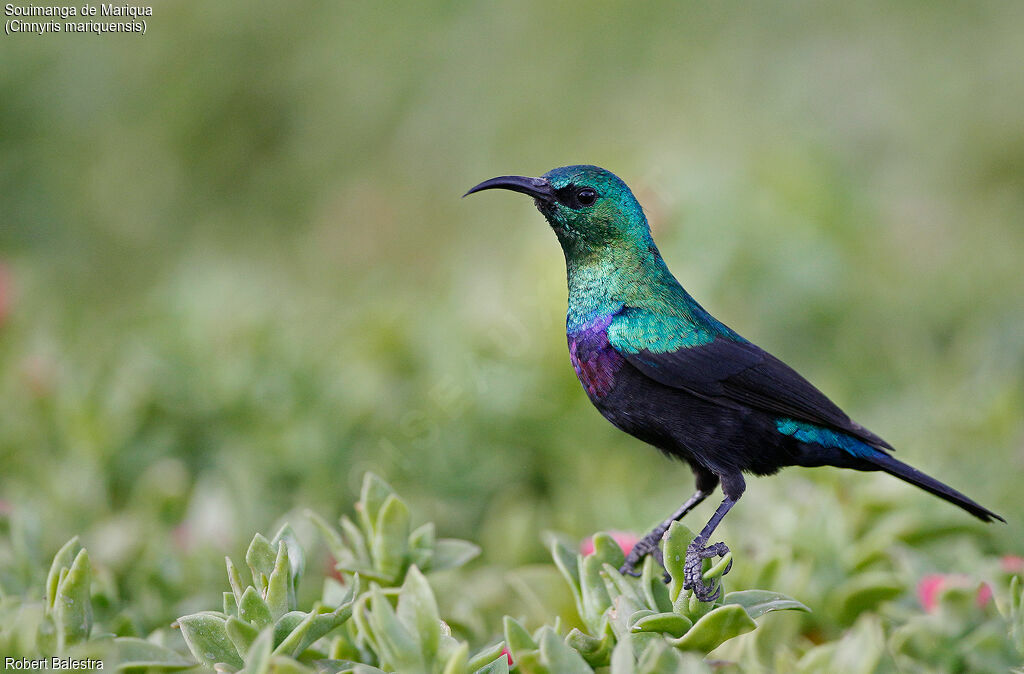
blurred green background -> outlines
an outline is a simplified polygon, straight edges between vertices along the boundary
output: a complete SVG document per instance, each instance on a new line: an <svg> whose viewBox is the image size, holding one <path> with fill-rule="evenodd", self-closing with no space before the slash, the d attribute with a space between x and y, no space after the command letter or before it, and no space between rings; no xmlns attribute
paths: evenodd
<svg viewBox="0 0 1024 674"><path fill-rule="evenodd" d="M380 472L443 534L482 543L485 564L506 568L546 558L538 532L551 528L579 538L599 529L645 530L692 492L690 473L604 423L583 394L568 363L564 337L564 267L555 239L527 199L494 193L461 201L465 189L496 174L538 174L571 162L600 164L623 176L644 204L668 264L694 296L724 322L790 363L899 450L899 456L1007 516L1008 526L987 527L892 478L827 470L792 470L755 482L720 532L741 556L796 545L802 521L882 500L936 524L970 532L970 545L934 550L927 570L959 572L972 555L1024 553L1020 482L1024 457L1024 4L1007 2L727 3L223 3L156 3L146 35L13 35L0 38L0 517L12 540L34 535L46 556L77 532L149 629L220 596L225 552L238 556L256 530L270 533L278 518L307 506L331 518L349 510L364 470ZM715 505L694 514L696 527Z"/></svg>

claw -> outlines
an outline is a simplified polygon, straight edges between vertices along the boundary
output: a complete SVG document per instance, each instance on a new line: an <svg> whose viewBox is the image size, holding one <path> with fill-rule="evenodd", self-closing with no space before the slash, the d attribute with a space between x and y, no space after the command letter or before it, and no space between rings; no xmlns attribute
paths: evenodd
<svg viewBox="0 0 1024 674"><path fill-rule="evenodd" d="M712 545L704 546L704 540L697 538L688 547L686 559L684 565L684 581L683 588L692 590L697 598L703 602L713 602L721 596L721 583L714 579L709 585L703 581L703 560L716 556L723 557L729 552L729 548L721 542ZM731 571L732 563L731 561L722 575Z"/></svg>

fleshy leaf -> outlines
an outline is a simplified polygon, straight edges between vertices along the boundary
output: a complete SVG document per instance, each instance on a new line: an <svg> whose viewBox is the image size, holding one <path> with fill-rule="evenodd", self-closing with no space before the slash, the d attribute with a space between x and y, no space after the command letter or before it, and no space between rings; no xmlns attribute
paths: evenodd
<svg viewBox="0 0 1024 674"><path fill-rule="evenodd" d="M62 546L55 555L49 570L46 582L46 598L49 610L53 608L56 596L58 583L62 570L70 568L74 560L82 548L77 535Z"/></svg>
<svg viewBox="0 0 1024 674"><path fill-rule="evenodd" d="M684 570L687 548L695 537L692 531L677 521L672 523L666 535L664 542L663 558L666 569L672 578L670 586L670 598L675 603L681 591L684 579Z"/></svg>
<svg viewBox="0 0 1024 674"><path fill-rule="evenodd" d="M677 638L683 636L693 625L692 621L687 617L671 612L666 612L645 616L636 621L633 626L633 631L640 632L653 632L666 633Z"/></svg>
<svg viewBox="0 0 1024 674"><path fill-rule="evenodd" d="M379 512L387 499L395 494L391 486L374 473L368 472L364 475L360 496L360 500L357 504L360 519L365 532L372 537L377 531L377 523Z"/></svg>
<svg viewBox="0 0 1024 674"><path fill-rule="evenodd" d="M290 565L290 582L292 586L292 594L293 594L305 570L305 555L303 550L292 527L286 523L279 530L275 535L271 542L271 546L276 546L282 542L286 544Z"/></svg>
<svg viewBox="0 0 1024 674"><path fill-rule="evenodd" d="M400 579L407 560L408 540L410 529L410 513L406 504L394 494L390 494L381 507L377 517L376 530L372 543L372 553L376 569L392 584Z"/></svg>
<svg viewBox="0 0 1024 674"><path fill-rule="evenodd" d="M140 669L170 671L195 667L194 663L187 660L176 652L166 647L143 639L132 637L118 637L113 640L119 669Z"/></svg>
<svg viewBox="0 0 1024 674"><path fill-rule="evenodd" d="M837 589L834 601L840 607L839 614L844 622L852 621L859 615L866 611L873 610L882 602L899 596L904 590L902 583L891 573L881 572L867 572L852 577Z"/></svg>
<svg viewBox="0 0 1024 674"><path fill-rule="evenodd" d="M246 553L246 562L250 569L254 584L261 593L265 593L267 582L274 568L277 556L277 549L261 534L256 533Z"/></svg>
<svg viewBox="0 0 1024 674"><path fill-rule="evenodd" d="M600 639L586 634L574 628L566 638L566 643L577 651L591 667L603 667L609 664L612 650L616 644L615 636L610 625L606 620L604 624L604 633Z"/></svg>
<svg viewBox="0 0 1024 674"><path fill-rule="evenodd" d="M810 612L810 609L798 601L780 593L763 590L746 590L727 593L722 603L726 605L734 604L742 606L749 616L755 619L768 612L782 610L794 610Z"/></svg>
<svg viewBox="0 0 1024 674"><path fill-rule="evenodd" d="M702 659L692 654L678 651L671 648L663 641L652 641L644 650L639 659L638 666L638 671L644 674L695 674L712 671Z"/></svg>
<svg viewBox="0 0 1024 674"><path fill-rule="evenodd" d="M621 567L625 560L625 556L621 548L612 536L604 532L599 532L593 536L592 541L594 549L592 555L596 556L604 564L609 564L617 569Z"/></svg>
<svg viewBox="0 0 1024 674"><path fill-rule="evenodd" d="M249 623L234 616L229 616L226 621L225 628L226 633L238 653L242 654L247 653L261 632Z"/></svg>
<svg viewBox="0 0 1024 674"><path fill-rule="evenodd" d="M505 644L502 640L497 643L483 649L469 659L467 666L468 671L475 671L493 664L493 661L499 658L507 663L507 659L503 652L505 648Z"/></svg>
<svg viewBox="0 0 1024 674"><path fill-rule="evenodd" d="M551 627L543 627L540 633L539 644L542 661L553 672L560 674L593 674L592 670L578 653L567 645Z"/></svg>
<svg viewBox="0 0 1024 674"><path fill-rule="evenodd" d="M668 586L664 583L664 572L650 554L644 560L641 578L641 589L648 605L653 609L660 612L667 612L672 610L672 603Z"/></svg>
<svg viewBox="0 0 1024 674"><path fill-rule="evenodd" d="M207 667L212 667L218 663L224 663L240 669L244 664L226 632L226 618L213 612L204 612L181 617L177 621L184 639L194 657Z"/></svg>
<svg viewBox="0 0 1024 674"><path fill-rule="evenodd" d="M238 612L239 617L255 626L257 629L261 629L273 623L273 619L269 608L267 604L259 594L255 587L249 586L245 590L239 603Z"/></svg>
<svg viewBox="0 0 1024 674"><path fill-rule="evenodd" d="M538 650L538 645L526 629L520 623L510 616L505 616L504 621L504 626L505 640L511 653L512 652L514 660L518 658L519 651Z"/></svg>
<svg viewBox="0 0 1024 674"><path fill-rule="evenodd" d="M294 594L294 587L291 581L292 568L287 544L282 541L277 544L277 554L274 567L268 578L266 593L266 603L271 613L272 617L276 620L289 611L295 609L296 602Z"/></svg>
<svg viewBox="0 0 1024 674"><path fill-rule="evenodd" d="M619 638L618 642L612 652L610 662L611 671L617 674L636 674L633 639L627 634Z"/></svg>
<svg viewBox="0 0 1024 674"><path fill-rule="evenodd" d="M246 662L245 674L266 674L270 670L271 664L272 632L269 628L261 632L248 651L245 658Z"/></svg>
<svg viewBox="0 0 1024 674"><path fill-rule="evenodd" d="M374 587L371 592L372 609L369 614L369 620L379 648L382 668L390 667L398 671L419 671L424 668L416 635L407 631L387 599L378 587Z"/></svg>
<svg viewBox="0 0 1024 674"><path fill-rule="evenodd" d="M463 674L466 672L468 660L468 644L462 642L449 657L445 664L442 674Z"/></svg>
<svg viewBox="0 0 1024 674"><path fill-rule="evenodd" d="M706 654L726 641L734 637L751 631L756 628L756 623L747 614L743 607L734 604L717 607L702 617L681 637L671 641L674 646L682 650L691 650Z"/></svg>
<svg viewBox="0 0 1024 674"><path fill-rule="evenodd" d="M83 548L78 551L66 574L60 574L53 605L53 619L56 626L58 650L62 652L68 647L85 641L89 636L92 626L92 607L90 595L91 569L87 551Z"/></svg>
<svg viewBox="0 0 1024 674"><path fill-rule="evenodd" d="M479 546L464 540L443 538L437 540L434 546L429 568L430 572L460 567L478 556L481 551Z"/></svg>
<svg viewBox="0 0 1024 674"><path fill-rule="evenodd" d="M410 566L399 594L396 615L410 633L418 635L421 650L425 662L432 662L436 656L441 637L440 618L437 605L432 591L425 578L416 566Z"/></svg>
<svg viewBox="0 0 1024 674"><path fill-rule="evenodd" d="M413 530L409 537L410 563L423 570L430 570L434 554L434 549L436 542L435 526L433 522L428 522Z"/></svg>

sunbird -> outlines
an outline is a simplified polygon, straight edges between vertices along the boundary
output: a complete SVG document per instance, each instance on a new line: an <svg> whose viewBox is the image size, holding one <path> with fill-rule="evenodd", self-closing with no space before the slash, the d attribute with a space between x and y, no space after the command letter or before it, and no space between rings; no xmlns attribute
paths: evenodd
<svg viewBox="0 0 1024 674"><path fill-rule="evenodd" d="M713 532L745 491L744 473L769 476L785 466L834 466L864 471L884 471L956 505L984 521L1005 520L958 491L892 457L889 443L849 418L837 405L790 367L717 320L690 296L669 270L653 239L644 212L628 186L613 173L592 165L574 165L554 169L540 177L500 176L476 185L463 196L490 189L505 189L529 195L554 231L565 255L568 290L566 330L570 361L591 403L617 428L690 465L697 489L687 501L634 546L619 571L637 576L637 565L649 554L664 566L658 545L673 521L680 520L721 485L725 499L688 548L684 566L684 585L702 601L715 601L721 592L720 584L703 582L703 560L730 552L723 542L708 544Z"/></svg>

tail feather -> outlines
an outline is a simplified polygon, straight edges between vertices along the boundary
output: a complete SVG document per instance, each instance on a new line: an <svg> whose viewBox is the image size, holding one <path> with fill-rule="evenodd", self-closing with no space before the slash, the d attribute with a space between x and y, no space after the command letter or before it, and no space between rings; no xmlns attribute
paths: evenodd
<svg viewBox="0 0 1024 674"><path fill-rule="evenodd" d="M1006 522L1001 516L987 509L953 488L910 466L899 461L882 451L877 451L867 455L861 455L862 458L888 473L958 506L978 518L987 522L993 519Z"/></svg>

